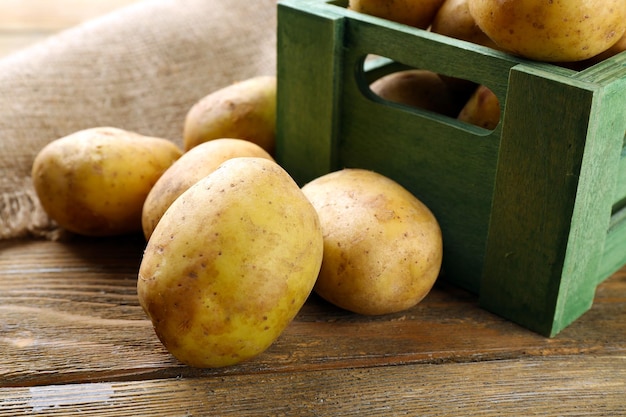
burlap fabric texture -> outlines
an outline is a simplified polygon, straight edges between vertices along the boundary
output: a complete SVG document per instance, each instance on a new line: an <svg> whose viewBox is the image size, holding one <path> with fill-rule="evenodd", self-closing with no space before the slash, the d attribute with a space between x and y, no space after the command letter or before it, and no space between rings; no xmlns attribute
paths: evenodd
<svg viewBox="0 0 626 417"><path fill-rule="evenodd" d="M275 73L276 15L276 0L145 0L59 34L41 43L0 60L0 239L45 235L56 228L42 209L31 185L30 172L34 156L48 142L82 129L97 126L114 126L147 135L168 138L180 144L184 117L190 106L203 96L230 83L258 75Z"/></svg>

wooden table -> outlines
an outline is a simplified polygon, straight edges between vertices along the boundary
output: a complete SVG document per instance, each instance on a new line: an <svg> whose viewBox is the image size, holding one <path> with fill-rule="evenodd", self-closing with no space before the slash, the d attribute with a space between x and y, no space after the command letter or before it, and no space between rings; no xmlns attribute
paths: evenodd
<svg viewBox="0 0 626 417"><path fill-rule="evenodd" d="M476 297L440 281L422 303L406 312L374 318L361 316L337 309L313 295L280 338L260 357L233 367L201 370L179 364L160 344L136 299L136 275L144 244L142 236L110 239L73 238L60 242L25 240L0 243L0 416L37 415L99 415L256 416L274 415L305 416L371 416L376 415L457 416L615 416L626 415L626 269L600 284L593 308L554 339L547 339L478 308Z"/></svg>
<svg viewBox="0 0 626 417"><path fill-rule="evenodd" d="M0 416L41 415L174 416L395 416L615 416L626 415L626 268L599 286L593 308L554 339L545 338L478 308L476 297L441 281L423 302L407 312L381 317L364 317L342 311L312 295L294 322L270 349L254 360L229 368L206 370L189 368L175 361L158 341L136 298L136 274L145 242L140 236L112 239L74 238L59 242L28 240L0 242ZM0 57L68 27L133 1L127 0L0 0Z"/></svg>

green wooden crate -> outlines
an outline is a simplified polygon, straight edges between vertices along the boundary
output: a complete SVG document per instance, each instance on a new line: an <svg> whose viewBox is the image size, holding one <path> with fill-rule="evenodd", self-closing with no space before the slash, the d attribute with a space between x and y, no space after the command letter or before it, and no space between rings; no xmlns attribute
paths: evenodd
<svg viewBox="0 0 626 417"><path fill-rule="evenodd" d="M626 128L626 54L620 54L579 73L549 64L528 61L484 47L347 10L347 1L311 0L281 0L278 5L278 116L277 159L301 185L325 173L347 167L370 168L399 182L429 206L441 224L444 240L442 277L478 295L482 307L546 336L554 336L590 308L598 284L626 263L626 153L623 146ZM491 132L435 114L382 101L370 91L367 84L395 65L421 68L487 85L498 95L502 109L501 123ZM389 59L369 60L372 55Z"/></svg>

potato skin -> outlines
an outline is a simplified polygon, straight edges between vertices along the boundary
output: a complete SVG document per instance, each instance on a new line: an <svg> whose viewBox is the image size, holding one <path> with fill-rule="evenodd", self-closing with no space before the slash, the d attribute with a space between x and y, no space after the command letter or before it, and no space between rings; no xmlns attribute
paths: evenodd
<svg viewBox="0 0 626 417"><path fill-rule="evenodd" d="M172 142L166 139L145 136L121 129L110 127L97 127L79 131L51 142L40 151L34 160L31 173L34 187L45 211L60 227L78 234L90 236L111 236L141 231L141 212L144 201L152 186L166 169L181 156L182 150Z"/></svg>
<svg viewBox="0 0 626 417"><path fill-rule="evenodd" d="M456 91L438 74L429 70L415 69L409 69L388 74L374 81L370 86L371 91L382 99L452 117L456 117L463 105L460 93Z"/></svg>
<svg viewBox="0 0 626 417"><path fill-rule="evenodd" d="M140 304L153 323L157 336L172 355L185 364L196 367L221 367L235 364L260 354L276 340L301 308L313 288L322 261L323 239L317 213L290 176L276 163L264 158L241 157L228 160L212 173L192 186L173 202L156 227L148 243L140 266L137 287Z"/></svg>
<svg viewBox="0 0 626 417"><path fill-rule="evenodd" d="M444 0L349 0L349 9L362 13L379 17L392 21L423 29L426 29L431 23L437 11L442 4Z"/></svg>
<svg viewBox="0 0 626 417"><path fill-rule="evenodd" d="M276 94L277 82L276 77L267 75L254 77L226 86L207 95L194 104L188 112L184 121L183 138L185 152L199 144L214 139L228 137L248 140L260 146L273 156L275 145L276 121Z"/></svg>
<svg viewBox="0 0 626 417"><path fill-rule="evenodd" d="M222 163L229 159L236 157L260 157L273 160L272 156L259 146L246 140L229 138L221 138L199 144L186 152L164 172L151 189L144 203L142 213L142 225L144 236L148 239L163 214L175 199L193 184L212 172Z"/></svg>
<svg viewBox="0 0 626 417"><path fill-rule="evenodd" d="M469 11L479 26L500 48L523 57L546 62L568 62L585 60L603 52L619 40L626 30L626 2L622 0L556 0L552 1L540 0L468 0Z"/></svg>
<svg viewBox="0 0 626 417"><path fill-rule="evenodd" d="M497 45L484 33L476 23L469 10L468 0L445 0L435 16L430 29L433 33L437 33L496 49L498 49Z"/></svg>
<svg viewBox="0 0 626 417"><path fill-rule="evenodd" d="M495 129L500 121L500 106L498 98L489 88L484 85L479 85L475 92L473 93L459 113L457 119L461 121L475 125L490 130Z"/></svg>
<svg viewBox="0 0 626 417"><path fill-rule="evenodd" d="M344 169L320 177L306 184L302 189L318 212L324 235L324 255L321 270L314 290L326 300L346 310L367 315L378 315L398 312L414 306L426 296L436 281L441 267L442 257L442 236L438 223L429 209L409 192L394 181L375 172L359 169Z"/></svg>

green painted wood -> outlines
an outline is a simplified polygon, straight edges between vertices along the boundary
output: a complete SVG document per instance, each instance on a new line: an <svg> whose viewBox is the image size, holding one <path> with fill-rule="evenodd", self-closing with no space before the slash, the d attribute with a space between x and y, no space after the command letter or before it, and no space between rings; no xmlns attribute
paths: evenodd
<svg viewBox="0 0 626 417"><path fill-rule="evenodd" d="M597 278L598 284L619 270L622 266L626 264L626 207L613 213L606 238L604 250L599 268L598 269Z"/></svg>
<svg viewBox="0 0 626 417"><path fill-rule="evenodd" d="M615 119L619 112L611 111L622 97L614 93L616 85L604 87L550 74L520 66L512 70L503 127L493 205L480 299L481 306L547 336L553 336L591 307L597 281L597 274L610 220L617 172L623 140L623 122L617 123Z"/></svg>
<svg viewBox="0 0 626 417"><path fill-rule="evenodd" d="M322 12L318 14L308 13L295 6L303 7L307 2L301 0L297 2L283 2L278 4L278 14L277 47L280 52L277 58L277 123L276 158L297 182L301 185L336 168L336 148L338 116L338 96L335 92L340 89L339 80L335 75L341 72L341 42L343 27L343 17Z"/></svg>
<svg viewBox="0 0 626 417"><path fill-rule="evenodd" d="M581 73L547 64L530 62L487 48L348 10L346 0L280 0L278 12L278 161L302 184L316 177L344 167L370 168L398 181L432 209L441 224L444 237L443 278L480 295L482 306L540 333L551 337L589 308L596 284L626 262L626 214L620 210L626 201L626 156L622 158L625 127L625 53ZM368 83L398 66L421 68L487 85L499 96L504 120L492 133L439 115L386 102L369 92ZM366 60L371 54L385 57L376 61Z"/></svg>
<svg viewBox="0 0 626 417"><path fill-rule="evenodd" d="M619 165L617 171L611 218L608 230L603 254L597 274L597 281L601 282L623 266L626 262L626 136L624 134ZM605 126L614 126L617 131L626 131L626 80L626 52L606 60L586 70L573 75L573 78L605 86L607 95L611 95L612 101L607 104L607 109L602 114Z"/></svg>
<svg viewBox="0 0 626 417"><path fill-rule="evenodd" d="M623 149L617 176L617 184L615 192L614 201L621 206L626 204L623 200L626 200L626 149Z"/></svg>

